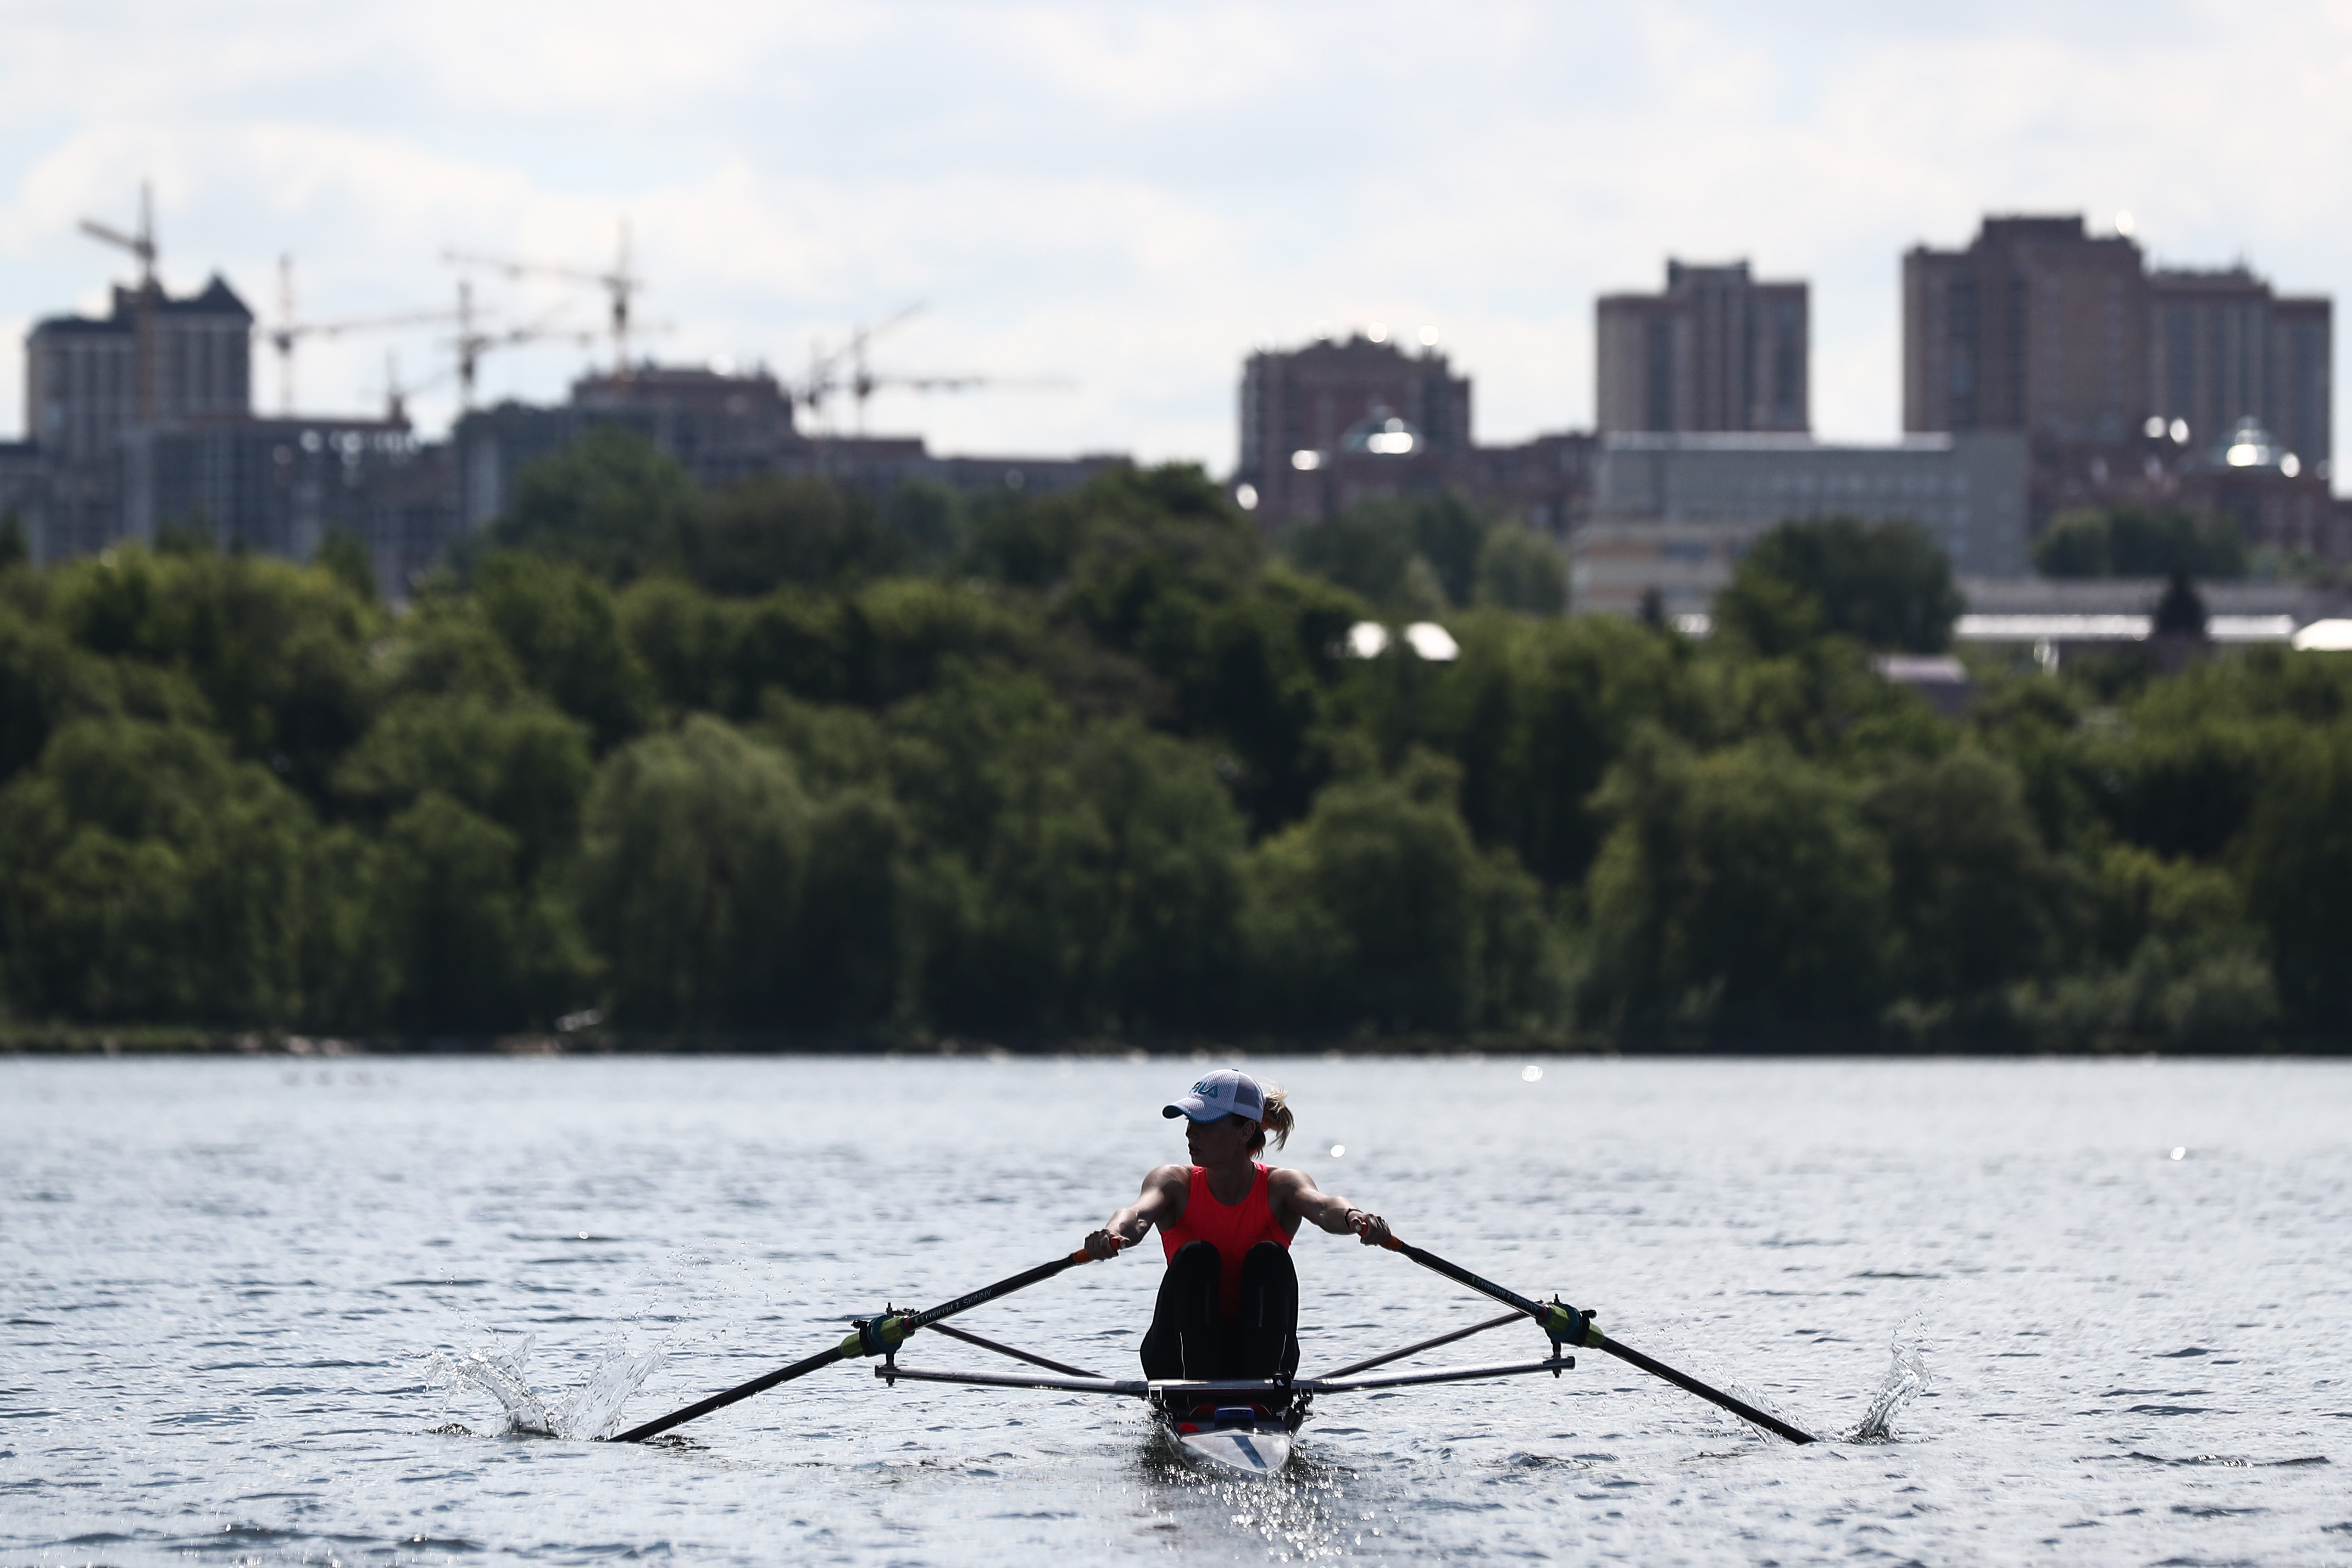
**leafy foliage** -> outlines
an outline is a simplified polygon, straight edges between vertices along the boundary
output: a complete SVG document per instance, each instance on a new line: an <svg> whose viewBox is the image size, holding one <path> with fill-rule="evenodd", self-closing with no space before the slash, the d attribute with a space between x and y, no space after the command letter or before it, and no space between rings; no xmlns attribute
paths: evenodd
<svg viewBox="0 0 2352 1568"><path fill-rule="evenodd" d="M1534 1037L1643 1044L2226 1049L2352 1032L2340 933L2352 919L2352 659L2271 649L2064 681L1991 669L1962 721L1879 679L1867 650L1942 647L1958 605L1948 568L1913 529L1845 521L1789 525L1759 540L1717 605L1717 636L1694 644L1663 623L1559 616L1564 572L1549 541L1436 496L1373 503L1268 542L1197 468L1115 468L1075 492L976 502L920 484L876 499L808 481L760 480L706 496L636 438L606 431L530 470L509 515L412 605L387 610L340 545L309 566L218 553L203 537L44 569L0 563L0 1005L19 1016L484 1037L600 1008L617 1029L724 1039ZM1442 616L1461 656L1429 663L1400 637L1367 659L1348 640L1356 621Z"/></svg>
<svg viewBox="0 0 2352 1568"><path fill-rule="evenodd" d="M2248 568L2247 552L2236 527L2227 519L2204 519L2180 510L2076 509L2053 518L2032 546L2034 567L2045 575L2063 578L2168 577L2179 573L2207 579L2244 577Z"/></svg>
<svg viewBox="0 0 2352 1568"><path fill-rule="evenodd" d="M1853 638L1870 647L1940 652L1963 605L1947 559L1923 528L1906 522L1867 523L1847 517L1783 524L1759 537L1742 560L1717 615L1764 652L1783 651L1810 628Z"/></svg>

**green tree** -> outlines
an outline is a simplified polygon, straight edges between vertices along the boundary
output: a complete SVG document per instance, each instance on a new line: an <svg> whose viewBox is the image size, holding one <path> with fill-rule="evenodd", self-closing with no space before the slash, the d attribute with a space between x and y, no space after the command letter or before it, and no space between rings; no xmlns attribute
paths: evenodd
<svg viewBox="0 0 2352 1568"><path fill-rule="evenodd" d="M1108 647L1140 655L1166 673L1195 649L1201 616L1246 592L1256 582L1265 556L1256 528L1197 467L1172 465L1152 469L1115 469L1091 482L1071 503L1085 510L1086 531L1068 568L1067 606L1089 634Z"/></svg>
<svg viewBox="0 0 2352 1568"><path fill-rule="evenodd" d="M686 470L643 437L617 426L598 425L560 450L528 464L517 474L509 507L485 531L484 545L492 551L520 551L571 563L611 584L622 584L679 561L682 535L693 523L702 498Z"/></svg>
<svg viewBox="0 0 2352 1568"><path fill-rule="evenodd" d="M1402 509L1362 507L1339 515L1292 527L1281 539L1283 554L1297 569L1343 588L1392 613L1413 616L1435 616L1445 608L1446 596L1434 567L1419 552L1411 525L1411 514Z"/></svg>
<svg viewBox="0 0 2352 1568"><path fill-rule="evenodd" d="M804 692L820 698L835 694L877 709L936 688L950 669L959 667L1010 667L1029 662L1040 640L1034 622L980 588L900 578L868 585L839 601L836 632L840 663L831 689Z"/></svg>
<svg viewBox="0 0 2352 1568"><path fill-rule="evenodd" d="M1463 656L1427 683L1423 713L1396 730L1454 758L1462 769L1459 807L1481 845L1506 846L1549 887L1580 883L1598 849L1602 827L1591 798L1636 725L1646 721L1694 737L1706 731L1706 700L1685 649L1614 617L1592 616L1530 623L1502 616L1475 615L1455 622Z"/></svg>
<svg viewBox="0 0 2352 1568"><path fill-rule="evenodd" d="M577 844L583 802L593 775L586 727L542 702L528 699L503 702L474 694L411 697L394 703L337 769L336 794L347 804L384 820L436 792L511 834L517 876L527 882L566 859Z"/></svg>
<svg viewBox="0 0 2352 1568"><path fill-rule="evenodd" d="M900 481L883 501L882 522L906 560L923 570L933 570L956 560L967 548L970 528L969 512L961 491L939 481L916 479Z"/></svg>
<svg viewBox="0 0 2352 1568"><path fill-rule="evenodd" d="M0 603L0 784L33 763L57 729L72 719L114 712L119 703L114 670L103 660L77 647L53 626L32 619Z"/></svg>
<svg viewBox="0 0 2352 1568"><path fill-rule="evenodd" d="M650 735L614 753L603 765L587 805L583 907L593 942L606 963L614 1016L634 1028L772 1029L784 1025L805 976L796 960L817 816L786 755L756 743L718 720L697 715L673 734Z"/></svg>
<svg viewBox="0 0 2352 1568"><path fill-rule="evenodd" d="M1120 721L1091 727L1071 752L1076 795L1106 827L1107 920L1098 935L1091 1012L1101 1026L1150 1030L1216 1027L1234 1021L1233 978L1241 966L1241 923L1246 865L1244 824L1204 750Z"/></svg>
<svg viewBox="0 0 2352 1568"><path fill-rule="evenodd" d="M702 710L738 719L747 716L756 694L738 689L736 663L748 623L759 613L757 605L714 597L677 577L658 576L638 580L619 595L618 610L625 638L647 671L657 700L673 710Z"/></svg>
<svg viewBox="0 0 2352 1568"><path fill-rule="evenodd" d="M1907 522L1866 523L1850 517L1783 523L1760 536L1743 557L1718 606L1718 620L1740 621L1753 616L1742 601L1760 595L1767 581L1813 602L1822 632L1852 637L1869 647L1933 653L1944 649L1964 603L1952 579L1948 559L1925 530Z"/></svg>
<svg viewBox="0 0 2352 1568"><path fill-rule="evenodd" d="M1325 790L1305 821L1261 847L1247 932L1261 1018L1309 1035L1379 1031L1450 1031L1542 1021L1558 1000L1559 957L1534 883L1506 853L1482 857L1444 795L1451 771L1423 766L1394 781L1358 778Z"/></svg>
<svg viewBox="0 0 2352 1568"><path fill-rule="evenodd" d="M555 888L527 877L524 845L518 835L436 789L427 789L389 820L383 832L376 895L377 939L394 957L397 981L390 1005L393 1018L406 1030L432 1034L483 1034L547 1024L587 999L594 972L567 901Z"/></svg>
<svg viewBox="0 0 2352 1568"><path fill-rule="evenodd" d="M1496 528L1487 535L1477 558L1475 603L1539 616L1557 616L1566 609L1568 598L1567 561L1559 548L1542 535L1515 523Z"/></svg>
<svg viewBox="0 0 2352 1568"><path fill-rule="evenodd" d="M372 554L362 538L346 529L331 526L324 533L311 563L340 582L362 602L374 603L380 596Z"/></svg>
<svg viewBox="0 0 2352 1568"><path fill-rule="evenodd" d="M1990 1004L2003 986L2045 973L2057 959L2066 900L2062 874L2041 842L2014 769L1976 750L1958 750L1935 762L1904 761L1868 787L1862 803L1864 818L1885 842L1891 875L1889 905L1895 979L1902 994L1930 1005Z"/></svg>
<svg viewBox="0 0 2352 1568"><path fill-rule="evenodd" d="M2251 910L2267 934L2283 997L2294 1024L2310 1036L2339 1041L2352 1031L2352 963L2347 963L2346 931L2352 929L2352 819L2345 806L2352 798L2352 726L2338 724L2285 733L2268 752L2245 838L2237 857Z"/></svg>
<svg viewBox="0 0 2352 1568"><path fill-rule="evenodd" d="M503 700L522 695L528 689L520 661L484 614L481 602L470 594L458 593L446 581L428 589L394 625L379 655L386 696L468 694Z"/></svg>
<svg viewBox="0 0 2352 1568"><path fill-rule="evenodd" d="M2063 578L2166 577L2179 572L2203 578L2242 578L2248 568L2248 553L2233 525L2227 519L2203 519L2181 510L2133 508L2090 509L2064 511L2053 518L2033 542L2032 553L2036 570L2047 576Z"/></svg>
<svg viewBox="0 0 2352 1568"><path fill-rule="evenodd" d="M648 675L623 632L616 600L604 584L578 569L504 552L483 560L477 573L475 602L482 616L512 656L530 686L591 727L600 747L609 747L643 731L650 718L654 693Z"/></svg>
<svg viewBox="0 0 2352 1568"><path fill-rule="evenodd" d="M1471 605L1479 579L1480 562L1492 522L1451 490L1388 502L1367 503L1370 507L1400 509L1416 553L1431 564L1448 604L1456 607Z"/></svg>
<svg viewBox="0 0 2352 1568"><path fill-rule="evenodd" d="M57 621L80 646L121 664L135 663L180 674L202 692L215 724L241 755L263 763L313 798L322 798L334 761L371 722L378 693L368 651L382 625L378 613L329 573L247 554L161 557L130 546L62 568L54 585Z"/></svg>
<svg viewBox="0 0 2352 1568"><path fill-rule="evenodd" d="M2244 1049L2261 1045L2279 1015L2277 990L2242 888L2220 867L2162 858L2131 846L2108 846L2095 856L2090 887L2094 943L2067 972L2014 988L2009 1006L2028 1037L2047 1049Z"/></svg>
<svg viewBox="0 0 2352 1568"><path fill-rule="evenodd" d="M1195 651L1177 672L1179 726L1218 747L1223 755L1220 769L1259 834L1302 816L1332 771L1331 696L1342 675L1345 634L1366 612L1361 601L1324 583L1283 571L1273 571L1253 591L1218 605L1202 616Z"/></svg>
<svg viewBox="0 0 2352 1568"><path fill-rule="evenodd" d="M684 568L698 584L715 594L755 596L785 583L822 585L845 576L877 576L912 555L877 521L868 502L822 479L764 475L740 480L683 514L678 524Z"/></svg>
<svg viewBox="0 0 2352 1568"><path fill-rule="evenodd" d="M75 719L56 731L37 764L0 791L0 957L6 963L6 991L21 1009L40 1016L105 1020L287 1024L315 1016L320 976L304 961L326 958L305 942L309 931L342 925L326 907L341 890L320 878L318 829L301 801L261 766L236 761L217 738L195 729L118 718Z"/></svg>
<svg viewBox="0 0 2352 1568"><path fill-rule="evenodd" d="M2152 611L2151 628L2156 635L2200 638L2205 636L2207 618L2203 602L2186 571L2177 569L2171 574L2165 591Z"/></svg>
<svg viewBox="0 0 2352 1568"><path fill-rule="evenodd" d="M1638 1034L1680 1027L1773 1035L1795 1029L1853 1031L1874 1019L1884 999L1888 872L1883 849L1863 823L1850 785L1771 744L1749 744L1697 758L1654 733L1637 736L1605 783L1597 804L1612 825L1588 883L1591 951L1584 1008L1604 1028Z"/></svg>
<svg viewBox="0 0 2352 1568"><path fill-rule="evenodd" d="M1451 491L1366 500L1334 517L1292 528L1283 538L1283 550L1294 564L1400 613L1431 616L1472 604L1479 586L1482 557L1494 524Z"/></svg>
<svg viewBox="0 0 2352 1568"><path fill-rule="evenodd" d="M958 667L939 688L899 704L888 716L891 792L908 815L919 848L913 880L922 1007L938 1026L949 1029L1024 1033L1087 1027L1100 969L1101 941L1115 919L1111 829L1084 797L1068 760L1075 737L1069 717L1034 676L1005 677Z"/></svg>

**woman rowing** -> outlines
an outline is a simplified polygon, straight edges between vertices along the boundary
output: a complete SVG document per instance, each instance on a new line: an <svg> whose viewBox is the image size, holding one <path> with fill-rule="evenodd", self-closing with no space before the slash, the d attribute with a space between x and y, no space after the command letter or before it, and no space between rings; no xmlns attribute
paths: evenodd
<svg viewBox="0 0 2352 1568"><path fill-rule="evenodd" d="M1169 1120L1183 1116L1191 1163L1160 1165L1146 1174L1139 1199L1087 1238L1087 1251L1100 1260L1159 1226L1169 1263L1141 1352L1143 1371L1149 1379L1265 1379L1294 1373L1297 1363L1297 1279L1286 1250L1302 1220L1335 1234L1358 1233L1367 1246L1381 1246L1391 1235L1386 1221L1319 1189L1305 1172L1259 1163L1270 1131L1276 1149L1285 1144L1295 1120L1281 1089L1264 1089L1248 1074L1223 1068L1206 1076L1161 1112Z"/></svg>

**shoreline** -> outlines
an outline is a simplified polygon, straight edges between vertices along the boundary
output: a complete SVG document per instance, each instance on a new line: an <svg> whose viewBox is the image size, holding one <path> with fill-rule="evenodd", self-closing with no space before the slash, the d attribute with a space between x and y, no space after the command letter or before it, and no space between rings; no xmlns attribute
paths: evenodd
<svg viewBox="0 0 2352 1568"><path fill-rule="evenodd" d="M0 1026L0 1057L138 1058L203 1057L253 1057L279 1058L654 1057L864 1057L880 1059L1039 1059L1212 1060L1220 1056L1486 1059L1490 1056L1582 1058L2172 1059L2189 1060L2320 1059L2352 1056L2352 1041L2263 1041L2235 1049L2168 1050L2137 1043L2065 1049L2026 1044L1902 1044L1883 1038L1605 1042L1484 1037L1401 1036L1342 1040L1231 1039L1128 1040L1087 1038L1007 1041L955 1037L898 1041L808 1036L633 1034L601 1030L468 1036L345 1037L150 1026L116 1027Z"/></svg>

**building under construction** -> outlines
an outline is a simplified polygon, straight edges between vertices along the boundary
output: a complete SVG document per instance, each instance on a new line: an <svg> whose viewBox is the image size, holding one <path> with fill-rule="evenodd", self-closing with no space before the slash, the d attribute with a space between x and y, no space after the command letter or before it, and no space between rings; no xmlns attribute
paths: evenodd
<svg viewBox="0 0 2352 1568"><path fill-rule="evenodd" d="M878 495L911 479L1000 492L1044 493L1075 485L1126 459L1109 455L1072 459L934 457L920 439L805 435L795 424L793 394L764 372L742 376L627 360L627 295L639 282L626 268L580 277L614 291L615 369L581 377L560 405L501 405L463 413L447 442L419 440L395 396L384 418L257 416L253 398L254 311L218 274L191 296L173 296L157 279L152 221L144 205L135 235L86 223L89 233L137 257L142 272L136 287L116 287L108 314L43 319L26 339L26 439L0 445L0 520L11 520L37 563L91 554L122 540L151 542L168 531L199 533L219 546L308 560L331 531L362 540L387 592L401 597L438 563L452 542L502 512L520 468L603 426L641 434L710 489L761 474L821 477ZM455 321L458 374L468 404L478 359L488 350L556 334L538 325L494 331L478 322L462 283L457 311L433 314ZM294 324L288 286L288 321L270 331L290 397L292 344L305 334L425 321L418 312L347 323ZM861 332L849 389L860 398L888 381L865 370ZM932 378L940 385L980 384L985 377Z"/></svg>

